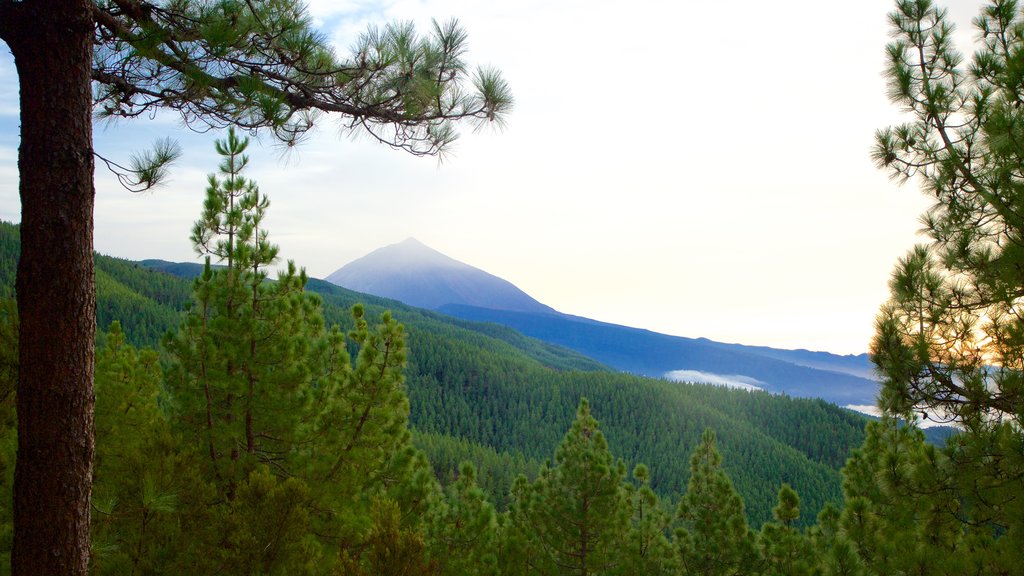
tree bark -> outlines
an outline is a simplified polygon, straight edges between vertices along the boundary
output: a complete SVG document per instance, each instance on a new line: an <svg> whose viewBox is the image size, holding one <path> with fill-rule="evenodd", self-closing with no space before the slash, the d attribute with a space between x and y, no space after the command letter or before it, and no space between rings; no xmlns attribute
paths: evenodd
<svg viewBox="0 0 1024 576"><path fill-rule="evenodd" d="M21 251L16 284L20 326L19 377L17 394L18 446L14 486L14 534L12 569L13 575L87 575L89 556L90 498L94 449L93 424L94 391L95 285L92 249L94 199L90 77L93 33L92 6L88 0L0 1L0 34L13 53L20 83L21 140L19 163L21 205Z"/></svg>

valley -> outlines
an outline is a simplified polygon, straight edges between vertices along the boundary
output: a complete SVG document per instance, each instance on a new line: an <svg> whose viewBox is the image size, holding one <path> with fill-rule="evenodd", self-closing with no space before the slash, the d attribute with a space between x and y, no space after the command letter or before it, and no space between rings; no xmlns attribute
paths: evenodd
<svg viewBox="0 0 1024 576"><path fill-rule="evenodd" d="M513 480L518 473L534 474L550 456L582 397L588 398L608 437L612 451L629 464L645 463L651 468L651 486L664 497L682 494L687 485L689 456L705 427L715 429L727 470L747 504L748 517L754 526L770 519L778 487L783 481L793 486L805 501L801 522L810 525L824 503L841 499L839 470L852 450L863 441L866 418L821 400L700 385L683 385L663 379L622 373L565 346L529 337L507 326L441 314L372 295L358 293L312 278L306 288L321 298L327 324L344 323L352 306L362 302L372 318L389 309L410 334L406 386L410 406L409 419L417 445L424 449L439 478L452 480L462 459L477 464L480 483L499 507L505 504ZM192 280L202 273L203 265L155 260L136 262L97 255L98 323L100 337L118 319L128 340L139 346L159 347L164 334L178 325L182 308L189 302ZM17 227L5 223L0 228L0 288L10 297L17 251Z"/></svg>

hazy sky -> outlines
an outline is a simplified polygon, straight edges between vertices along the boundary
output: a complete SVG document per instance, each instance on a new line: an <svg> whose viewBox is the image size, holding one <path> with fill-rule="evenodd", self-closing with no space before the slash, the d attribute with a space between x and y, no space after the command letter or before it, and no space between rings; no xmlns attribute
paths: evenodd
<svg viewBox="0 0 1024 576"><path fill-rule="evenodd" d="M886 100L883 72L891 1L739 0L733 2L636 0L629 2L538 0L495 2L444 0L368 2L316 0L309 7L318 24L343 51L368 24L412 19L425 31L431 19L458 18L469 32L469 61L502 69L517 100L505 131L473 133L468 126L443 165L342 135L330 122L297 151L284 155L269 142L252 146L252 176L272 201L267 227L283 254L319 278L376 248L413 237L450 256L504 278L559 311L678 335L744 343L851 353L866 351L894 262L917 240L918 216L929 204L913 183L898 187L869 160L874 130L900 120L899 110ZM151 193L129 194L101 167L97 167L96 250L129 259L194 260L187 235L201 208L206 175L217 168L211 135L195 135L180 127L173 116L96 126L96 151L119 161L162 136L173 136L186 148L167 185ZM0 219L17 222L17 78L6 46L0 56ZM962 0L948 4L966 49L975 35L969 23L982 2Z"/></svg>

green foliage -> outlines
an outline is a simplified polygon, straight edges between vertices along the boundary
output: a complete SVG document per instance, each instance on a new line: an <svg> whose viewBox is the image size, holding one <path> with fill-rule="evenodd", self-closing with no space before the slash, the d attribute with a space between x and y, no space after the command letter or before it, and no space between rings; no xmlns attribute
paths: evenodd
<svg viewBox="0 0 1024 576"><path fill-rule="evenodd" d="M0 221L0 297L13 300L15 296L15 280L21 247L20 234L20 225Z"/></svg>
<svg viewBox="0 0 1024 576"><path fill-rule="evenodd" d="M93 491L93 570L97 573L156 573L164 571L177 548L172 544L183 537L177 522L180 501L191 481L188 452L172 434L166 412L160 405L163 375L157 353L150 349L139 350L127 343L119 324L115 321L96 355L96 437L97 447Z"/></svg>
<svg viewBox="0 0 1024 576"><path fill-rule="evenodd" d="M552 467L543 468L534 483L518 485L514 493L515 502L511 510L509 536L516 541L517 554L504 559L502 563L513 573L568 574L614 574L621 568L632 508L623 484L625 477L624 464L614 462L603 434L591 413L587 400L582 398L574 422L556 451Z"/></svg>
<svg viewBox="0 0 1024 576"><path fill-rule="evenodd" d="M676 573L677 565L673 550L667 536L673 519L659 500L658 495L649 487L650 475L647 465L637 464L633 471L634 484L626 484L627 495L632 507L631 525L623 553L623 566L627 566L632 573L655 575Z"/></svg>
<svg viewBox="0 0 1024 576"><path fill-rule="evenodd" d="M475 468L475 483L486 495L495 508L502 511L508 508L510 492L516 477L522 474L531 479L536 478L541 466L541 461L524 457L521 453L499 452L490 447L447 435L420 432L413 430L413 441L415 446L423 452L433 469L434 475L443 485L449 485L462 477L461 471L464 464L469 463Z"/></svg>
<svg viewBox="0 0 1024 576"><path fill-rule="evenodd" d="M12 491L14 479L14 468L17 446L16 396L18 365L18 318L16 302L12 299L4 298L0 300L0 575L10 574L10 555L13 543ZM4 236L0 235L0 243Z"/></svg>
<svg viewBox="0 0 1024 576"><path fill-rule="evenodd" d="M343 344L336 337L312 354L312 343L323 335L323 321L319 313L319 301L303 293L304 277L291 262L275 283L265 283L266 268L276 260L277 247L271 245L261 225L268 203L255 184L240 175L248 160L243 154L247 143L230 132L226 141L218 143L224 182L211 175L202 217L191 235L196 250L227 262L226 268L214 270L209 266L194 283L194 301L177 335L164 341L172 359L168 383L188 435L203 446L217 477L224 479L227 487L245 477L256 463L271 465L285 476L298 473L291 458L308 437L319 433L308 426L339 385L337 372L348 370L348 357ZM320 386L311 386L315 372Z"/></svg>
<svg viewBox="0 0 1024 576"><path fill-rule="evenodd" d="M364 131L385 144L417 154L438 154L457 137L452 121L501 122L513 104L509 89L498 71L483 67L471 72L465 60L467 35L455 21L434 24L428 35L420 35L410 23L395 23L382 28L371 28L359 38L348 58L338 58L323 36L314 30L302 4L284 0L260 2L207 2L182 0L155 5L131 3L132 9L104 1L96 4L96 41L93 76L96 81L96 106L101 117L136 117L158 107L178 110L187 124L203 127L237 126L248 129L267 128L289 146L313 127L320 112L337 112L347 117L344 130ZM137 158L131 171L140 183L155 175L169 147L160 144L150 156Z"/></svg>
<svg viewBox="0 0 1024 576"><path fill-rule="evenodd" d="M891 297L878 316L872 354L885 380L880 403L887 415L913 420L917 417L957 423L964 431L950 439L944 451L923 445L918 434L887 423L873 427L861 453L848 465L846 526L868 564L878 570L905 569L921 573L1004 572L1020 556L1024 511L1020 503L1024 437L1024 325L1021 315L1024 253L1024 189L1020 171L1024 150L1020 145L1024 122L1021 56L1024 52L1024 14L1015 0L993 0L974 21L980 46L966 65L954 45L947 13L926 0L899 1L890 17L894 39L888 48L890 97L911 114L908 123L878 131L875 160L899 179L916 178L934 204L922 218L930 243L918 246L897 263L890 285ZM875 523L889 541L875 541L867 529ZM897 550L891 549L895 538L904 543ZM867 485L871 478L881 480L876 488Z"/></svg>
<svg viewBox="0 0 1024 576"><path fill-rule="evenodd" d="M828 576L862 576L867 574L866 566L860 557L854 544L841 529L840 525L841 511L836 505L829 504L818 514L818 523L808 531L812 546L816 552L822 573Z"/></svg>
<svg viewBox="0 0 1024 576"><path fill-rule="evenodd" d="M269 467L255 468L242 480L235 485L229 500L210 512L211 524L200 534L213 540L202 544L198 551L204 556L195 563L207 573L262 574L327 574L324 545L315 538L312 503L314 487L298 478L284 478L274 475Z"/></svg>
<svg viewBox="0 0 1024 576"><path fill-rule="evenodd" d="M458 479L446 488L443 501L433 508L428 524L428 532L430 536L429 554L438 569L437 574L457 576L473 576L497 573L498 525L495 510L484 493L476 484L476 472L471 464L466 463L461 468Z"/></svg>
<svg viewBox="0 0 1024 576"><path fill-rule="evenodd" d="M844 488L847 504L841 519L843 535L856 545L859 555L867 566L877 573L908 571L924 574L959 574L975 571L994 574L1011 573L1020 562L1018 501L1021 487L1004 476L1004 458L992 458L1010 446L989 446L986 438L968 434L956 436L944 450L924 442L922 433L912 427L899 427L890 419L869 425L865 447L855 452L844 471ZM984 471L977 468L979 457L989 464ZM992 490L993 481L999 482L999 490ZM985 450L987 455L981 458L976 450ZM994 499L985 501L983 494Z"/></svg>
<svg viewBox="0 0 1024 576"><path fill-rule="evenodd" d="M421 535L404 524L400 508L394 501L383 499L376 499L373 504L372 513L372 523L368 538L359 559L354 559L344 551L341 562L341 573L357 576L399 575L404 576L425 576L438 573L436 567L425 560L426 546Z"/></svg>
<svg viewBox="0 0 1024 576"><path fill-rule="evenodd" d="M705 576L723 576L748 573L756 564L755 536L747 525L743 502L726 473L721 468L722 458L716 447L715 433L709 429L704 431L701 442L690 459L690 475L688 487L679 504L677 515L682 524L675 534L680 562L686 573Z"/></svg>
<svg viewBox="0 0 1024 576"><path fill-rule="evenodd" d="M156 346L167 331L176 327L180 320L181 310L191 297L189 284L145 268L137 263L96 254L95 258L97 291L97 339L100 344L105 333L116 320L122 325L124 337L135 346Z"/></svg>
<svg viewBox="0 0 1024 576"><path fill-rule="evenodd" d="M945 11L924 0L903 1L890 16L895 41L888 46L890 97L912 114L910 122L878 132L875 159L899 178L917 178L926 193L937 201L922 218L931 243L918 246L897 264L891 283L891 298L879 315L872 354L886 380L881 404L891 414L911 419L924 410L928 417L959 422L974 429L1011 421L1019 426L1024 412L1024 331L1019 314L1024 228L1024 192L1018 171L1024 153L1018 143L1024 121L1017 59L1024 48L1024 17L1014 0L992 1L976 20L981 45L967 67L952 43L952 29Z"/></svg>
<svg viewBox="0 0 1024 576"><path fill-rule="evenodd" d="M799 576L815 574L819 560L818 552L813 548L811 540L793 525L800 515L799 506L800 500L796 492L789 486L785 484L779 489L777 506L772 510L775 521L764 525L759 537L759 542L765 576Z"/></svg>
<svg viewBox="0 0 1024 576"><path fill-rule="evenodd" d="M840 460L860 441L843 444L845 430L857 431L867 421L840 409L808 401L706 386L694 386L605 372L557 372L526 362L513 363L486 350L466 346L461 342L448 342L412 329L413 349L410 377L411 422L419 431L455 436L511 454L519 453L531 460L542 461L557 444L563 424L583 395L602 408L602 423L613 452L624 455L629 465L651 461L650 487L661 497L676 496L685 491L689 470L687 446L696 445L704 428L712 427L719 431L719 446L726 460L726 469L746 502L752 524L769 520L777 486L786 481L811 495L802 524L813 523L813 516L824 503L841 499L838 471L772 436L796 436L781 425L786 417L793 429L821 430L817 440L803 442L805 446L817 445L827 461ZM758 427L748 415L762 408L777 422L774 426ZM834 427L841 431L832 436L826 432L827 414L835 414Z"/></svg>
<svg viewBox="0 0 1024 576"><path fill-rule="evenodd" d="M269 203L255 184L241 176L247 162L244 152L247 142L230 133L218 146L223 178L211 176L203 213L191 235L197 251L220 259L226 265L215 269L208 263L193 285L193 302L177 332L164 340L170 359L167 379L173 426L190 452L197 475L186 491L192 495L181 515L190 528L189 553L179 556L178 569L202 573L328 574L341 559L353 566L373 566L375 556L362 553L379 538L391 538L391 529L419 531L419 526L402 519L402 528L395 528L386 501L400 505L404 514L420 515L430 504L436 489L425 460L412 446L406 425L408 406L403 384L405 330L385 312L378 326L370 326L360 305L351 310L352 331L325 330L319 298L304 291L306 276L290 262L274 282L267 281L265 268L275 262L277 250L261 225Z"/></svg>
<svg viewBox="0 0 1024 576"><path fill-rule="evenodd" d="M794 523L800 516L799 507L799 497L795 491L788 485L784 485L780 488L779 495L779 504L772 510L774 519L786 527L792 527Z"/></svg>

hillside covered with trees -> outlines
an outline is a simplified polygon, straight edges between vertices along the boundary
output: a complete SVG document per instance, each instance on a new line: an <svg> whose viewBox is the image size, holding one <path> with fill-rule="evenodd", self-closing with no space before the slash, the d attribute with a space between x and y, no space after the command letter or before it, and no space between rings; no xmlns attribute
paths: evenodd
<svg viewBox="0 0 1024 576"><path fill-rule="evenodd" d="M222 188L211 187L206 209L191 240L223 264L218 269L207 264L191 282L139 264L99 256L98 433L100 437L96 487L98 544L111 537L111 549L120 551L140 517L144 524L162 514L174 526L204 518L202 525L252 540L254 526L228 528L231 516L247 506L240 496L287 509L300 501L308 507L294 536L302 542L311 530L366 537L359 524L392 506L428 509L432 491L456 490L467 476L484 488L490 505L511 515L529 482L543 482L553 465L550 458L574 412L590 419L588 398L598 406L613 440L601 450L622 455L611 468L631 470L645 461L660 463L642 476L645 498L679 497L691 476L687 457L707 427L716 428L754 523L768 520L778 486L786 482L805 492L809 513L793 522L811 524L814 510L840 498L837 468L862 437L863 418L825 403L640 378L612 372L576 354L527 339L499 326L473 324L405 307L395 311L409 327L400 326L376 301L369 308L353 303L356 295L322 284L323 295L304 290L309 281L292 263L272 282L264 271L276 260L276 249L259 226L269 202L240 175L245 142L231 134L226 144ZM362 520L321 518L313 511L336 508L344 502L365 502ZM129 329L145 335L137 343L166 331L157 351L128 342ZM16 255L17 227L4 224L2 246ZM15 316L7 314L7 355L13 355ZM327 327L347 309L349 332ZM6 418L5 447L13 449L13 419ZM139 550L110 563L144 563ZM617 473L614 490L630 489L624 475ZM7 255L3 277L9 279L14 256ZM276 560L295 563L294 549ZM313 528L320 522L343 522L333 528ZM3 459L8 480L13 453ZM347 454L361 447L368 452L357 457ZM338 562L365 562L355 556ZM369 318L382 319L374 329Z"/></svg>
<svg viewBox="0 0 1024 576"><path fill-rule="evenodd" d="M350 320L350 308L362 301L368 317L378 317L387 309L404 324L409 342L405 384L410 403L409 419L416 444L426 451L440 479L453 478L462 459L474 462L478 468L478 481L501 508L517 473L533 474L551 454L582 397L587 396L609 434L612 448L630 463L659 462L651 471L650 486L663 496L682 494L688 478L688 455L706 427L715 428L727 465L747 503L750 519L758 524L769 518L778 485L786 481L799 489L806 502L805 525L826 502L840 499L839 469L852 449L863 441L864 417L824 402L642 378L611 371L576 353L529 339L501 326L468 322L369 296L353 293L322 281L307 280L306 291L317 295L327 325L343 325ZM174 265L177 276L163 272L170 264L155 262L144 265L97 254L99 343L114 321L120 322L122 337L135 346L159 348L162 336L180 325L182 308L190 301L190 285L203 269L202 265ZM11 294L17 250L17 226L4 224L0 226L4 287Z"/></svg>
<svg viewBox="0 0 1024 576"><path fill-rule="evenodd" d="M915 116L910 123L879 132L876 160L899 176L920 177L937 202L924 218L931 239L898 263L871 350L884 381L882 420L874 423L824 402L641 378L612 372L582 356L523 337L505 328L449 318L323 286L290 261L270 280L278 253L263 222L270 201L245 174L247 141L232 130L216 145L221 162L190 240L208 259L188 280L142 264L96 256L95 455L90 497L88 568L96 574L571 574L762 575L1019 574L1024 560L1024 332L1020 314L1024 196L1020 188L1024 16L1014 1L995 0L976 20L984 43L966 72L952 46L944 12L926 0L906 0L891 15L895 40L889 48L891 95ZM0 495L12 492L24 388L17 385L26 357L18 310L7 298L0 303ZM19 248L16 226L0 226L0 278L9 297ZM0 506L0 573L6 573L20 526L16 506ZM915 423L919 414L957 424L962 430L941 447L928 443Z"/></svg>

